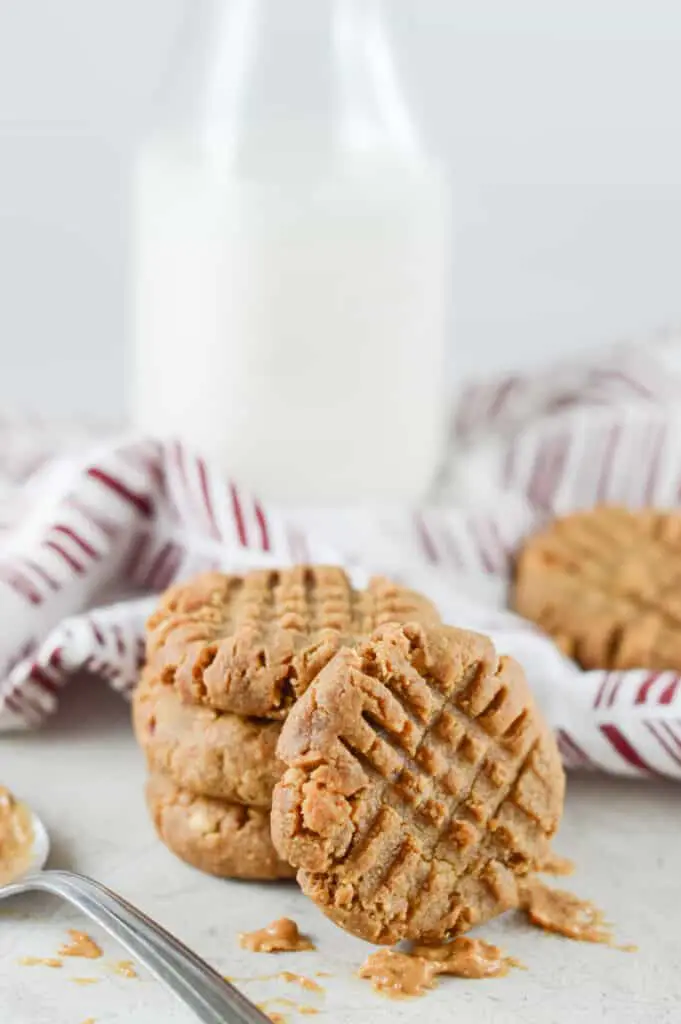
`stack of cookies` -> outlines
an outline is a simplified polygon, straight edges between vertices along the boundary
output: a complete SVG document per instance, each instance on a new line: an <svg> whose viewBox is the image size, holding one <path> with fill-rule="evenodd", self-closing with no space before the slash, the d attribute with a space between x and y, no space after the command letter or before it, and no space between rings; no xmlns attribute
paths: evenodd
<svg viewBox="0 0 681 1024"><path fill-rule="evenodd" d="M441 941L513 906L518 899L518 877L533 872L545 857L562 813L564 778L554 738L535 705L519 664L498 654L488 638L444 625L428 599L379 577L358 590L339 567L298 567L239 575L207 574L168 591L148 624L147 663L134 699L135 730L150 767L146 799L159 836L174 853L198 868L219 876L252 879L296 878L303 891L338 925L373 942L391 943L404 939Z"/></svg>
<svg viewBox="0 0 681 1024"><path fill-rule="evenodd" d="M427 598L378 577L364 589L355 589L339 567L298 567L279 571L257 570L244 575L207 573L166 592L147 626L147 662L133 699L133 726L148 763L147 803L159 836L174 853L197 868L218 876L258 880L292 877L296 871L276 853L270 834L270 812L273 788L283 769L275 754L280 731L289 709L341 647L351 646L387 622L437 623L440 618Z"/></svg>

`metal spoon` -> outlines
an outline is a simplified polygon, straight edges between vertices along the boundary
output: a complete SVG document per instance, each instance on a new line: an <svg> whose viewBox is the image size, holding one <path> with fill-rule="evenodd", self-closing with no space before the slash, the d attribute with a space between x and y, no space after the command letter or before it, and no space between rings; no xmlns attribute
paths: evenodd
<svg viewBox="0 0 681 1024"><path fill-rule="evenodd" d="M0 900L32 891L41 891L58 896L77 907L104 929L178 997L205 1024L271 1024L270 1020L256 1006L205 962L159 925L124 899L94 880L73 872L58 870L42 871L49 852L49 836L40 819L32 812L33 833L34 837L31 860L26 873L0 888Z"/></svg>

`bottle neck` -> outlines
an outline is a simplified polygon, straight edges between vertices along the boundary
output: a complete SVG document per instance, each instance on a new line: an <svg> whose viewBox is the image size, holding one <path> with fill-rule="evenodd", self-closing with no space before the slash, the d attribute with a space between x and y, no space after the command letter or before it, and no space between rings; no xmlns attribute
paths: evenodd
<svg viewBox="0 0 681 1024"><path fill-rule="evenodd" d="M179 40L180 54L173 75L159 133L181 138L250 169L260 164L318 160L399 152L405 159L417 159L420 153L413 124L398 80L390 46L382 0L193 0L186 30Z"/></svg>
<svg viewBox="0 0 681 1024"><path fill-rule="evenodd" d="M342 143L349 150L362 152L377 149L396 150L415 157L419 151L416 130L396 69L382 0L335 0L334 35L339 88L338 109Z"/></svg>

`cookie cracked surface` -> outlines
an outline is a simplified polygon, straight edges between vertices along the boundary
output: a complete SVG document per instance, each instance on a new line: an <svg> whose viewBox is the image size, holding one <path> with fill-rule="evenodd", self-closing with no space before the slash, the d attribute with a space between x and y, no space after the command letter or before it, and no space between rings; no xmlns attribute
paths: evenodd
<svg viewBox="0 0 681 1024"><path fill-rule="evenodd" d="M429 623L441 621L429 599L382 578L373 578L365 590L354 589L346 573L338 567L298 566L290 569L254 571L242 576L208 572L169 590L147 624L147 666L153 675L176 688L184 700L247 716L281 718L343 644L350 644L384 623L414 621Z"/></svg>
<svg viewBox="0 0 681 1024"><path fill-rule="evenodd" d="M510 658L498 657L488 638L462 630L411 624L381 628L354 649L342 648L291 710L279 740L278 756L289 767L273 791L272 836L279 854L296 868L300 886L338 925L371 942L391 944L403 939L440 941L516 905L518 876L530 872L542 857L562 815L564 776L553 736L537 711L520 666Z"/></svg>
<svg viewBox="0 0 681 1024"><path fill-rule="evenodd" d="M145 674L134 692L132 701L134 730L139 744L144 751L149 769L166 775L178 786L196 794L255 807L270 808L273 786L284 769L274 753L282 724L272 720L245 718L201 706L183 703L174 688L155 681Z"/></svg>
<svg viewBox="0 0 681 1024"><path fill-rule="evenodd" d="M681 603L678 586L681 575L681 514L647 510L636 511L610 506L603 506L552 520L542 531L528 538L518 557L511 597L512 608L547 632L561 649L585 668L622 669L632 668L681 669Z"/></svg>
<svg viewBox="0 0 681 1024"><path fill-rule="evenodd" d="M268 811L198 796L178 787L169 779L158 773L150 776L146 788L146 799L153 823L160 838L171 851L183 860L202 871L222 877L256 880L273 880L293 877L295 872L277 854L272 844Z"/></svg>

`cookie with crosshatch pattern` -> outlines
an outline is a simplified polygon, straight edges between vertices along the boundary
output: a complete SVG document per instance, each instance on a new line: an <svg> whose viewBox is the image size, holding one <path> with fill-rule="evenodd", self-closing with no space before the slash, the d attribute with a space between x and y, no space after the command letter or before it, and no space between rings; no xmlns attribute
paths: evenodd
<svg viewBox="0 0 681 1024"><path fill-rule="evenodd" d="M403 939L438 941L492 917L517 903L517 877L532 871L544 856L563 812L564 776L555 741L534 703L521 668L512 658L498 657L489 639L462 629L389 625L354 649L343 649L334 657L292 709L282 730L276 754L288 766L273 795L272 836L280 856L298 869L298 884L332 920L352 933L373 942L391 944Z"/></svg>
<svg viewBox="0 0 681 1024"><path fill-rule="evenodd" d="M681 669L681 600L678 589L681 578L681 515L677 512L634 510L611 506L602 506L552 520L544 529L529 537L517 558L511 601L513 609L542 628L566 654L588 669Z"/></svg>
<svg viewBox="0 0 681 1024"><path fill-rule="evenodd" d="M176 687L183 700L246 716L281 718L340 647L369 634L376 627L389 622L440 622L438 612L427 598L381 577L372 578L365 589L355 588L342 568L322 566L297 566L289 569L252 571L242 576L207 572L167 591L147 625L147 669L153 676Z"/></svg>

